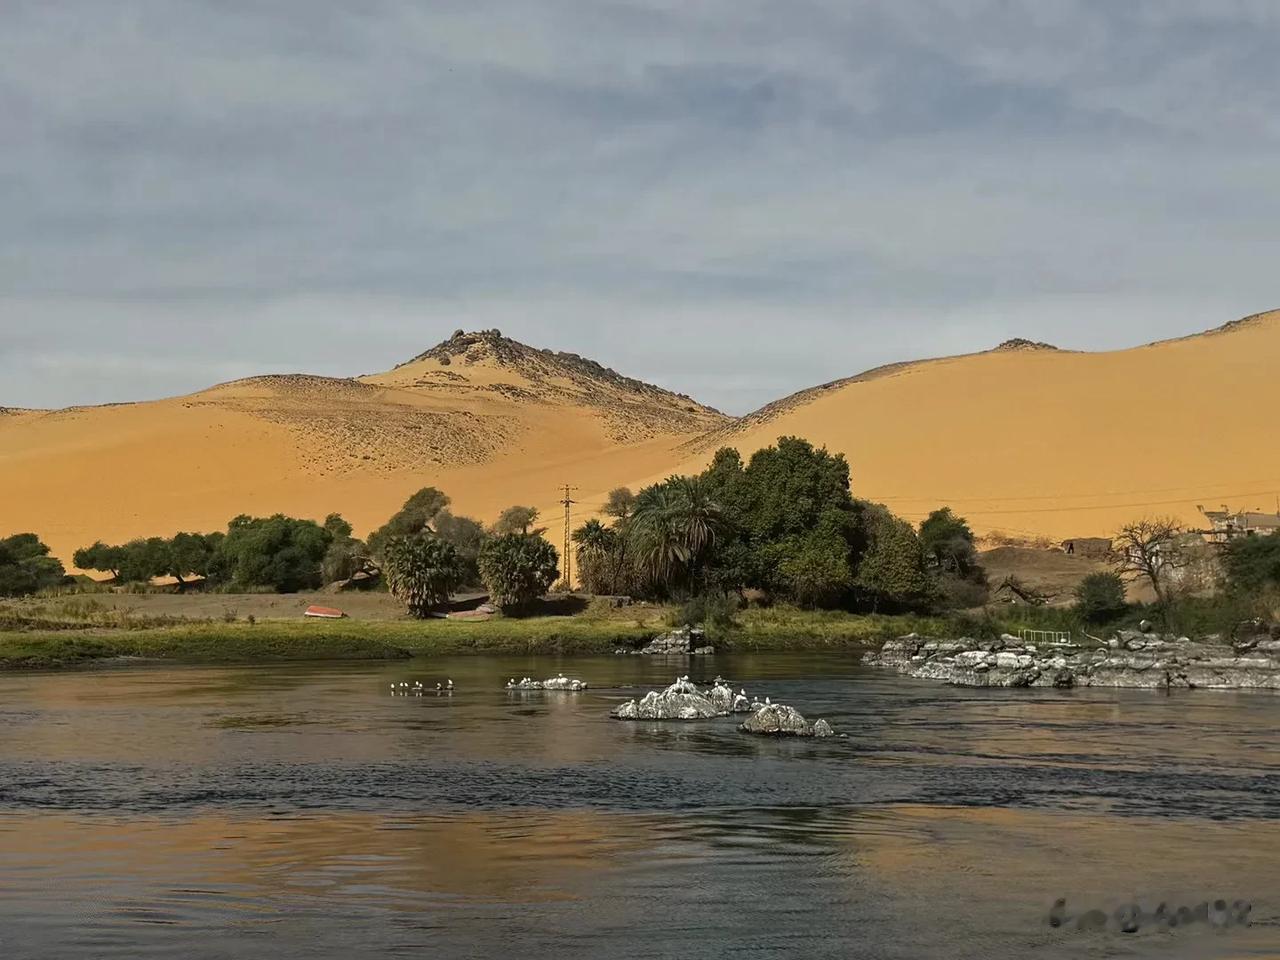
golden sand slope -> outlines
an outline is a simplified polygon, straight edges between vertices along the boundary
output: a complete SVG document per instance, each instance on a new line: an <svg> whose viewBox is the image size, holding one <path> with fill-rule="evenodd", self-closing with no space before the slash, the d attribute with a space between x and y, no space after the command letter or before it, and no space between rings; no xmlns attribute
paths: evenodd
<svg viewBox="0 0 1280 960"><path fill-rule="evenodd" d="M432 483L451 495L458 510L488 521L512 503L532 503L552 513L560 483L603 489L629 477L659 471L675 459L674 448L728 418L688 399L630 379L578 357L534 350L492 332L456 336L428 353L386 374L351 380L306 376L268 376L230 383L190 396L145 403L0 415L0 535L33 529L67 562L75 548L98 539L120 541L142 535L167 535L181 529L216 530L237 514L282 512L316 518L338 510L363 533L381 524L413 490Z"/></svg>
<svg viewBox="0 0 1280 960"><path fill-rule="evenodd" d="M1275 510L1280 488L1280 445L1274 420L1280 408L1280 311L1247 318L1202 335L1109 353L1066 352L1020 341L992 352L890 367L801 393L719 429L689 447L680 472L698 469L720 445L736 446L746 455L784 435L799 435L847 455L857 496L884 502L901 515L917 521L937 505L948 504L970 519L976 530L1064 538L1111 534L1122 523L1149 514L1174 514L1189 523L1203 523L1196 504Z"/></svg>

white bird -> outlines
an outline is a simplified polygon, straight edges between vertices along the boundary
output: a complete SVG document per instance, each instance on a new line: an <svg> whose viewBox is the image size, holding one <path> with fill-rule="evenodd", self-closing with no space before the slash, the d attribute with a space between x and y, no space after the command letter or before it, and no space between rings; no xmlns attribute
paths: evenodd
<svg viewBox="0 0 1280 960"><path fill-rule="evenodd" d="M744 697L746 696L744 687L739 691L739 695Z"/></svg>
<svg viewBox="0 0 1280 960"><path fill-rule="evenodd" d="M447 679L446 684L448 689L452 689L454 685L452 680L451 679Z"/></svg>
<svg viewBox="0 0 1280 960"><path fill-rule="evenodd" d="M436 684L436 689L438 692L442 690L442 685L439 681Z"/></svg>
<svg viewBox="0 0 1280 960"><path fill-rule="evenodd" d="M764 702L766 706L771 705L771 703L770 699L767 695L764 701Z"/></svg>

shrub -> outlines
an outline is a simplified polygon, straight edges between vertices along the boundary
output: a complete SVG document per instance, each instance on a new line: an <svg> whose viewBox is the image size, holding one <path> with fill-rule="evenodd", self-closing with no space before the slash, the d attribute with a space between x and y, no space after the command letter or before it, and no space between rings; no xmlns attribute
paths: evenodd
<svg viewBox="0 0 1280 960"><path fill-rule="evenodd" d="M1117 574L1109 572L1098 572L1087 575L1075 589L1076 610L1083 619L1091 623L1105 623L1115 619L1126 611L1125 587L1122 579Z"/></svg>
<svg viewBox="0 0 1280 960"><path fill-rule="evenodd" d="M701 625L712 632L729 629L735 625L735 618L741 607L741 600L737 595L705 594L691 598L683 604L676 608L668 618L669 624L674 627L689 625Z"/></svg>
<svg viewBox="0 0 1280 960"><path fill-rule="evenodd" d="M451 544L432 535L421 533L406 537L393 537L384 546L384 569L388 587L395 597L405 603L409 613L420 618L428 615L432 609L445 603L462 578L463 569L456 548Z"/></svg>
<svg viewBox="0 0 1280 960"><path fill-rule="evenodd" d="M1265 536L1250 536L1236 539L1227 546L1224 557L1224 565L1228 583L1233 590L1258 592L1267 587L1280 584L1280 534Z"/></svg>
<svg viewBox="0 0 1280 960"><path fill-rule="evenodd" d="M230 523L226 537L219 546L219 557L215 566L239 588L262 586L273 588L276 592L287 593L320 587L322 580L322 563L333 539L332 533L313 521L295 519L278 514L268 518L237 517Z"/></svg>
<svg viewBox="0 0 1280 960"><path fill-rule="evenodd" d="M486 541L480 552L478 563L480 575L490 594L490 602L505 612L521 612L545 593L558 576L559 555L554 546L539 536L531 534L512 533Z"/></svg>
<svg viewBox="0 0 1280 960"><path fill-rule="evenodd" d="M400 510L381 527L368 536L368 547L372 556L380 560L387 542L394 537L406 537L431 529L432 522L450 503L449 497L434 487L425 487L409 497Z"/></svg>
<svg viewBox="0 0 1280 960"><path fill-rule="evenodd" d="M873 611L904 608L920 604L930 596L930 584L921 547L913 526L890 513L886 508L876 507L869 512L869 545L858 566L857 585L864 592Z"/></svg>
<svg viewBox="0 0 1280 960"><path fill-rule="evenodd" d="M65 577L65 571L60 561L50 555L50 549L34 533L23 533L0 539L0 596L24 596L60 584Z"/></svg>

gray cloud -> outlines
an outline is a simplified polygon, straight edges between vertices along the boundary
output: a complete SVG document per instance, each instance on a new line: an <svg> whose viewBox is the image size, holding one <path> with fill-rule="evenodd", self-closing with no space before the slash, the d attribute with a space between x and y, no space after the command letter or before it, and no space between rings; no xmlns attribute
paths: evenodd
<svg viewBox="0 0 1280 960"><path fill-rule="evenodd" d="M0 405L47 405L124 400L195 390L219 379L267 369L354 373L383 369L462 327L493 327L538 344L574 350L734 411L890 360L984 348L1015 334L1093 349L1186 333L1273 305L1280 97L1270 72L1280 19L1273 4L1214 0L870 2L726 0L516 0L200 2L196 0L15 1L0 12Z"/></svg>

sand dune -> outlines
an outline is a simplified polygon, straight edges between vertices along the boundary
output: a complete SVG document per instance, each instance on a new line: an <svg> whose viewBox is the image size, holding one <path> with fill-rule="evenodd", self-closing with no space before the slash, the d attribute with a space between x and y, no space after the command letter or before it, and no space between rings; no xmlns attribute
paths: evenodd
<svg viewBox="0 0 1280 960"><path fill-rule="evenodd" d="M674 460L674 448L728 419L688 399L628 378L577 357L538 351L489 332L458 336L389 373L351 380L300 375L259 377L221 385L197 394L155 402L0 415L0 531L37 530L63 559L86 542L222 528L233 515L281 512L318 518L339 510L363 533L383 522L412 491L431 483L451 494L457 509L489 521L511 503L532 503L553 511L560 484L608 488L615 479L651 472Z"/></svg>
<svg viewBox="0 0 1280 960"><path fill-rule="evenodd" d="M856 495L883 502L915 521L939 504L951 504L980 530L1059 539L1112 533L1120 524L1147 514L1174 514L1189 523L1203 522L1196 504L1275 511L1280 490L1280 451L1270 419L1280 407L1280 311L1253 316L1201 335L1115 352L1083 354L1018 340L987 353L887 367L798 394L717 429L689 445L679 471L697 469L719 445L736 446L745 454L791 433L844 453L850 462Z"/></svg>
<svg viewBox="0 0 1280 960"><path fill-rule="evenodd" d="M737 420L579 357L536 350L491 332L458 335L389 372L350 380L300 375L255 377L166 401L50 411L0 410L0 534L34 529L65 559L81 544L193 529L220 529L234 514L281 512L318 518L339 510L363 533L378 525L414 490L431 483L449 492L459 510L489 521L503 508L519 501L539 506L559 540L559 485L575 484L575 523L596 511L613 485L642 483L702 468L717 447L732 444L747 454L787 434L801 435L849 457L857 495L881 501L913 520L944 503L959 509L979 531L1058 539L1104 534L1143 514L1173 513L1194 524L1199 504L1275 510L1280 487L1280 453L1269 419L1280 404L1280 316L1280 312L1257 315L1202 335L1109 353L1071 352L1018 340L990 352L885 367L788 397Z"/></svg>

